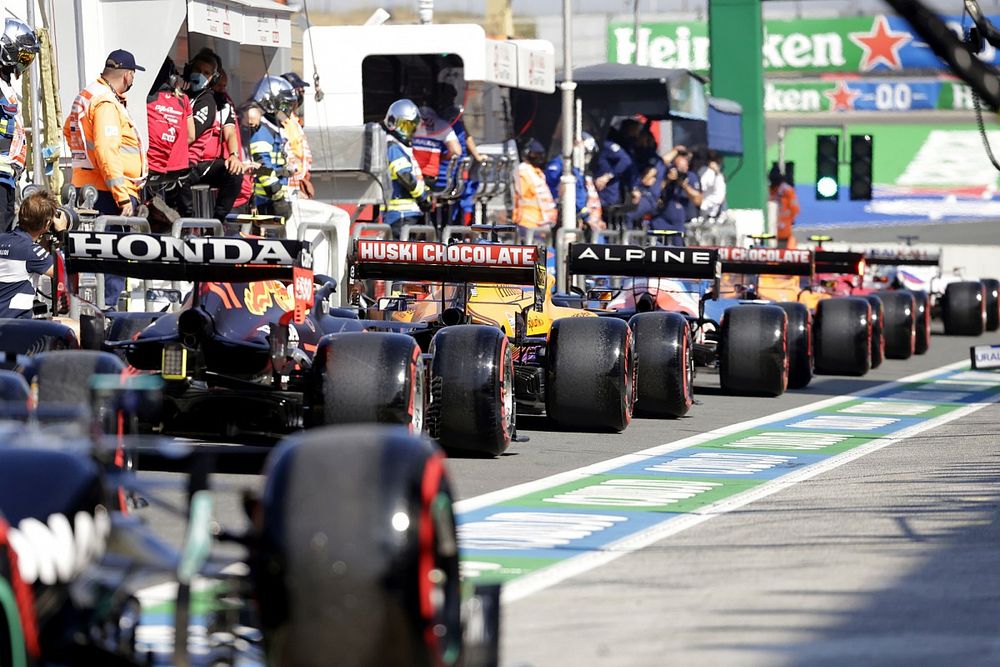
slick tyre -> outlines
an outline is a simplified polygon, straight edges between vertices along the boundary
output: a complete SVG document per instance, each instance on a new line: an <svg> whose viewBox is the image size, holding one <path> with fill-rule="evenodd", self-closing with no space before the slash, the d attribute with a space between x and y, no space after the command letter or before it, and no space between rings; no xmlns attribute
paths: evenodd
<svg viewBox="0 0 1000 667"><path fill-rule="evenodd" d="M312 425L375 423L403 425L414 433L422 432L425 403L424 366L420 359L420 348L411 336L393 333L349 332L324 336L319 343L314 359L315 376Z"/></svg>
<svg viewBox="0 0 1000 667"><path fill-rule="evenodd" d="M910 292L914 296L915 310L915 338L914 353L918 355L925 354L928 350L930 346L931 336L931 309L927 293L921 290L915 290Z"/></svg>
<svg viewBox="0 0 1000 667"><path fill-rule="evenodd" d="M817 373L839 375L863 376L871 369L872 328L870 303L867 299L858 297L843 297L823 300L818 303L814 327L815 365Z"/></svg>
<svg viewBox="0 0 1000 667"><path fill-rule="evenodd" d="M694 369L690 328L686 318L678 313L662 312L648 312L635 315L628 321L633 335L636 359L636 413L656 417L680 417L686 415L693 403L693 385Z"/></svg>
<svg viewBox="0 0 1000 667"><path fill-rule="evenodd" d="M883 332L885 356L890 359L903 360L908 359L913 355L916 341L916 312L915 299L910 292L903 290L880 292L878 296L883 306Z"/></svg>
<svg viewBox="0 0 1000 667"><path fill-rule="evenodd" d="M103 374L121 377L126 365L115 355L105 352L85 350L47 352L39 355L35 358L26 374L29 382L37 382L37 403L39 407L56 407L60 408L91 405L92 385L94 376Z"/></svg>
<svg viewBox="0 0 1000 667"><path fill-rule="evenodd" d="M0 370L0 419L4 419L24 421L29 417L30 395L30 389L23 375L14 371Z"/></svg>
<svg viewBox="0 0 1000 667"><path fill-rule="evenodd" d="M264 490L259 505L260 535L249 563L261 614L269 663L309 667L330 665L332 655L341 667L388 667L452 665L461 648L459 559L451 494L441 450L427 440L412 436L402 427L357 425L320 428L289 437L268 458Z"/></svg>
<svg viewBox="0 0 1000 667"><path fill-rule="evenodd" d="M631 331L627 323L616 318L567 318L556 320L550 329L546 373L546 409L548 417L565 428L607 430L617 432L624 430L631 421L635 397L634 393L636 366Z"/></svg>
<svg viewBox="0 0 1000 667"><path fill-rule="evenodd" d="M39 411L71 418L90 417L101 429L102 433L122 436L139 432L139 419L137 414L130 414L107 403L95 402L93 395L94 379L99 376L108 376L111 382L121 382L125 376L125 363L112 353L86 350L48 352L35 357L25 372L27 381L37 385L37 407ZM119 443L111 468L133 470L137 468L138 455L134 448ZM127 508L129 494L119 488L110 499L112 506L118 505L123 510Z"/></svg>
<svg viewBox="0 0 1000 667"><path fill-rule="evenodd" d="M813 346L812 339L812 317L810 311L804 304L792 302L777 303L785 312L787 317L787 329L789 370L788 389L800 389L808 386L812 379L814 370Z"/></svg>
<svg viewBox="0 0 1000 667"><path fill-rule="evenodd" d="M871 351L871 363L870 367L874 369L880 366L885 357L884 314L884 305L878 294L869 294L864 297L869 303L871 307L872 330Z"/></svg>
<svg viewBox="0 0 1000 667"><path fill-rule="evenodd" d="M26 355L30 356L56 350L75 350L80 347L76 335L69 327L53 321L22 319L0 319L0 349L7 354Z"/></svg>
<svg viewBox="0 0 1000 667"><path fill-rule="evenodd" d="M743 304L734 306L726 310L721 324L719 356L720 385L725 392L739 394L779 396L787 389L789 376L787 317L784 310L776 305Z"/></svg>
<svg viewBox="0 0 1000 667"><path fill-rule="evenodd" d="M993 279L981 279L984 288L985 296L986 322L985 327L986 331L997 331L1000 327L1000 281Z"/></svg>
<svg viewBox="0 0 1000 667"><path fill-rule="evenodd" d="M978 281L949 283L942 298L942 317L945 335L980 336L984 331L987 320L986 301L983 285Z"/></svg>
<svg viewBox="0 0 1000 667"><path fill-rule="evenodd" d="M429 433L445 448L477 453L489 456L498 456L508 448L514 433L515 422L514 379L512 352L507 336L495 327L476 325L457 325L443 328L433 338L431 344L431 400L428 412Z"/></svg>

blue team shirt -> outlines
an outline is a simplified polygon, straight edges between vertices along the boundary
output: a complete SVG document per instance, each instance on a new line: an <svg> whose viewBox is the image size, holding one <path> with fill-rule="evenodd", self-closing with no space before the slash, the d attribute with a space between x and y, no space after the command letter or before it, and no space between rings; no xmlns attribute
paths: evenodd
<svg viewBox="0 0 1000 667"><path fill-rule="evenodd" d="M27 233L20 229L0 234L0 318L31 318L35 292L32 276L45 274L53 265L53 258L49 252L33 241Z"/></svg>

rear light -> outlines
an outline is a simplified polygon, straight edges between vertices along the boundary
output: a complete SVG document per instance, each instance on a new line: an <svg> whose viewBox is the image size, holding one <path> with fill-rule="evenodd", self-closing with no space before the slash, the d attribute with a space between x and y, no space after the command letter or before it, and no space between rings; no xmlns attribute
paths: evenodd
<svg viewBox="0 0 1000 667"><path fill-rule="evenodd" d="M178 344L169 344L164 346L162 357L162 377L167 380L183 380L187 378L187 372L186 368L187 358L187 350L182 346Z"/></svg>

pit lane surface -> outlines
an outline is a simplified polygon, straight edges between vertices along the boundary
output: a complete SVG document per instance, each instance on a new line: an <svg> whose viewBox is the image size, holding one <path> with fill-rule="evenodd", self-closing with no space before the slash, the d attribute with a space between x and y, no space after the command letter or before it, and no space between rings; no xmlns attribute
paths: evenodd
<svg viewBox="0 0 1000 667"><path fill-rule="evenodd" d="M1000 663L1000 640L991 622L1000 610L1000 556L997 514L999 463L995 424L1000 408L989 407L943 426L913 436L838 467L520 599L505 605L503 665L824 664L867 661L883 664L927 664L955 655L963 665ZM467 501L481 495L822 400L877 388L882 383L967 358L969 343L997 342L994 334L978 339L935 337L929 354L903 362L888 361L864 378L817 378L809 388L776 399L721 396L714 376L702 374L697 381L700 403L687 418L674 421L636 420L624 434L566 433L549 429L543 420L521 420L520 429L531 438L497 460L451 459L449 465L456 492ZM226 526L243 524L237 499L229 493L220 496L216 517ZM247 486L258 479L223 476L220 487ZM179 538L180 526L171 519L160 524Z"/></svg>

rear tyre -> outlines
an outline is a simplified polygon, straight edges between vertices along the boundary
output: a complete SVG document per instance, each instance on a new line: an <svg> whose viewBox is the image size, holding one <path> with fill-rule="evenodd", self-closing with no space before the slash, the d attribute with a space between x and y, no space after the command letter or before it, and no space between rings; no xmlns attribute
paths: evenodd
<svg viewBox="0 0 1000 667"><path fill-rule="evenodd" d="M987 316L983 284L977 281L949 283L942 298L942 318L946 335L979 336L984 332Z"/></svg>
<svg viewBox="0 0 1000 667"><path fill-rule="evenodd" d="M843 297L823 300L818 303L814 325L815 365L817 373L859 376L865 375L871 368L872 329L871 306L868 300L860 297Z"/></svg>
<svg viewBox="0 0 1000 667"><path fill-rule="evenodd" d="M881 292L878 294L883 306L883 333L885 354L886 358L904 360L910 358L914 353L916 338L915 316L916 312L915 299L911 293L906 290Z"/></svg>
<svg viewBox="0 0 1000 667"><path fill-rule="evenodd" d="M988 331L995 331L1000 329L1000 281L993 279L985 279L981 280L984 288L985 296L986 321L985 328Z"/></svg>
<svg viewBox="0 0 1000 667"><path fill-rule="evenodd" d="M564 427L621 431L627 427L631 419L634 401L635 362L631 331L626 322L616 318L590 317L556 319L550 330L547 354L548 362L546 372L546 415Z"/></svg>
<svg viewBox="0 0 1000 667"><path fill-rule="evenodd" d="M431 400L428 412L429 433L445 447L498 456L508 448L514 432L515 419L512 351L506 335L495 327L476 325L457 325L443 328L435 335L431 343Z"/></svg>
<svg viewBox="0 0 1000 667"><path fill-rule="evenodd" d="M728 308L722 319L719 358L720 383L723 390L732 393L777 396L783 394L788 385L788 356L787 317L783 309L774 305L744 304Z"/></svg>
<svg viewBox="0 0 1000 667"><path fill-rule="evenodd" d="M7 419L23 421L29 417L30 390L24 376L14 371L0 370L0 419Z"/></svg>
<svg viewBox="0 0 1000 667"><path fill-rule="evenodd" d="M694 369L690 329L686 318L678 313L664 312L649 312L635 315L628 321L633 333L636 359L636 412L645 415L660 417L681 417L689 411L694 399L693 392Z"/></svg>
<svg viewBox="0 0 1000 667"><path fill-rule="evenodd" d="M320 428L287 438L269 457L265 487L260 504L261 530L259 545L250 558L251 573L260 607L270 662L308 667L328 665L333 655L343 667L453 665L461 647L459 562L451 493L440 450L425 439L415 438L398 426Z"/></svg>
<svg viewBox="0 0 1000 667"><path fill-rule="evenodd" d="M73 330L62 324L53 321L22 319L0 319L0 350L7 354L26 355L30 356L56 350L74 350L79 348L78 340Z"/></svg>
<svg viewBox="0 0 1000 667"><path fill-rule="evenodd" d="M351 332L324 336L319 343L314 359L314 367L318 372L314 386L317 390L313 403L315 415L310 421L314 425L365 423L399 424L408 427L411 432L418 433L423 429L424 395L423 365L420 360L420 348L412 337L403 334L389 333Z"/></svg>
<svg viewBox="0 0 1000 667"><path fill-rule="evenodd" d="M871 307L872 332L871 347L871 368L878 368L884 360L885 354L884 313L884 307L879 295L869 294L864 297L869 303Z"/></svg>
<svg viewBox="0 0 1000 667"><path fill-rule="evenodd" d="M789 361L789 372L788 389L799 389L808 386L813 376L812 315L804 304L792 302L785 302L776 304L785 311L787 318L788 355Z"/></svg>
<svg viewBox="0 0 1000 667"><path fill-rule="evenodd" d="M48 352L38 355L33 361L26 374L28 382L37 381L37 406L42 407L89 406L91 402L93 376L99 374L122 375L126 365L118 357L111 353L87 350Z"/></svg>
<svg viewBox="0 0 1000 667"><path fill-rule="evenodd" d="M915 308L915 325L916 335L915 340L914 353L919 355L927 352L929 348L931 339L931 310L927 293L921 290L910 291L914 298Z"/></svg>

